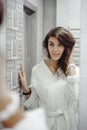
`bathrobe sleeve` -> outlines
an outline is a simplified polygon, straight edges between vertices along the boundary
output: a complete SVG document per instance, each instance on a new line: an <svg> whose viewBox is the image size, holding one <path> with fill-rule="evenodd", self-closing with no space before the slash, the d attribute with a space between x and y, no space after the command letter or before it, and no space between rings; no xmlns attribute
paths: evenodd
<svg viewBox="0 0 87 130"><path fill-rule="evenodd" d="M65 91L67 104L66 113L67 113L69 128L71 130L76 130L77 129L78 119L78 115L79 109L78 111L79 105L79 69L76 65L75 72L76 70L76 74L73 76L67 76L67 82L65 87Z"/></svg>
<svg viewBox="0 0 87 130"><path fill-rule="evenodd" d="M65 94L67 102L67 108L68 112L73 113L78 112L79 98L79 68L76 66L75 68L76 74L72 76L67 76L67 82L65 88Z"/></svg>
<svg viewBox="0 0 87 130"><path fill-rule="evenodd" d="M76 66L75 68L76 74L72 76L67 76L67 81L65 89L66 89L66 94L67 100L71 102L72 101L78 100L79 88L79 68Z"/></svg>
<svg viewBox="0 0 87 130"><path fill-rule="evenodd" d="M37 91L36 87L37 89L36 80L36 76L34 72L36 71L33 69L32 68L31 81L29 87L29 89L30 87L32 92L31 95L28 99L25 99L25 97L23 97L23 105L25 109L30 109L28 110L33 109L38 107L38 98Z"/></svg>
<svg viewBox="0 0 87 130"><path fill-rule="evenodd" d="M73 130L77 128L78 120L78 113L79 109L78 111L79 105L79 68L76 66L75 68L76 74L72 76L67 76L67 83L65 87L66 92L67 106L67 112L69 113L66 113L70 115L67 117L69 117L70 125L71 130Z"/></svg>

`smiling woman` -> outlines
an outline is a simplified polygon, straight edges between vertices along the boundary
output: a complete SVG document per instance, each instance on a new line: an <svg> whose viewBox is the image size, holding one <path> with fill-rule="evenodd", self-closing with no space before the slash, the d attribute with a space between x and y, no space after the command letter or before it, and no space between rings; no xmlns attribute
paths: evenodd
<svg viewBox="0 0 87 130"><path fill-rule="evenodd" d="M76 130L77 128L77 123L78 105L78 100L79 80L79 69L74 63L72 59L74 45L75 41L72 34L69 31L62 27L57 27L50 30L43 41L43 45L47 52L47 58L44 59L37 65L32 69L31 83L28 88L28 86L26 82L26 76L24 70L23 65L21 65L21 69L19 73L19 76L21 84L21 88L23 89L24 99L24 107L27 109L32 109L38 107L44 107L46 112L47 121L48 127L49 125L50 130Z"/></svg>
<svg viewBox="0 0 87 130"><path fill-rule="evenodd" d="M62 55L64 51L64 46L59 42L57 38L53 37L50 37L48 41L48 48L50 55L52 58L53 59L57 61L59 58L60 60L60 58Z"/></svg>

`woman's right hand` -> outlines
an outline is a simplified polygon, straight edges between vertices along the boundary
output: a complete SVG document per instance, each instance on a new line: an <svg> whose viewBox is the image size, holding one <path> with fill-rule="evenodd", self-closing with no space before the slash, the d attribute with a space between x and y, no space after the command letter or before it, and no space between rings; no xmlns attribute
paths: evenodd
<svg viewBox="0 0 87 130"><path fill-rule="evenodd" d="M27 85L26 77L23 64L20 65L19 78L20 86L21 86L24 92L30 91L29 90L29 89Z"/></svg>

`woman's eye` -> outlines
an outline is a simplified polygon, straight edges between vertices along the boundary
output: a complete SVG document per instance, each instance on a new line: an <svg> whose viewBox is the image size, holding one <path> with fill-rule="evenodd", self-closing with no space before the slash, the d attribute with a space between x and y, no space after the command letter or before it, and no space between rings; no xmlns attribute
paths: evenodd
<svg viewBox="0 0 87 130"><path fill-rule="evenodd" d="M58 46L63 46L63 44L59 43Z"/></svg>
<svg viewBox="0 0 87 130"><path fill-rule="evenodd" d="M52 42L50 45L51 46L53 46Z"/></svg>
<svg viewBox="0 0 87 130"><path fill-rule="evenodd" d="M54 46L54 44L53 43L49 43L50 46Z"/></svg>

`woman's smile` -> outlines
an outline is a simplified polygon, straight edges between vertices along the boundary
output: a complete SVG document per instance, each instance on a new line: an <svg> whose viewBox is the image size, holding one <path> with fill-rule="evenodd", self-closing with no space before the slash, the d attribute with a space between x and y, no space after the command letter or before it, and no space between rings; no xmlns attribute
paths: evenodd
<svg viewBox="0 0 87 130"><path fill-rule="evenodd" d="M58 57L60 56L60 53L54 54L56 53L52 53L53 57L57 58Z"/></svg>

